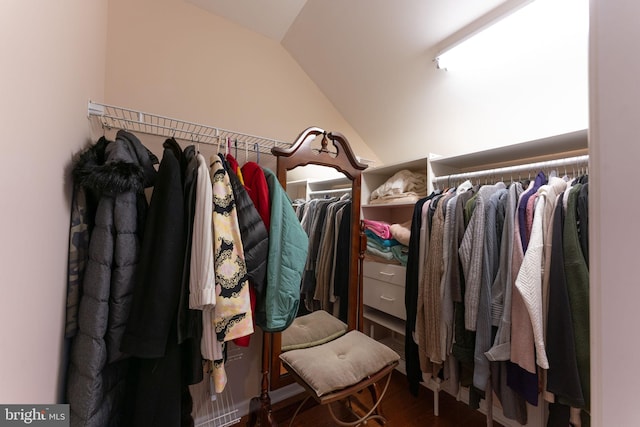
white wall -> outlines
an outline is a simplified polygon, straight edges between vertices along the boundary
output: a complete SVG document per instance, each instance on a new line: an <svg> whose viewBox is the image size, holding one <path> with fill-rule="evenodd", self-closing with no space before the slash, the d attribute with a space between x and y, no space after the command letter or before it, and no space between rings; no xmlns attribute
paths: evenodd
<svg viewBox="0 0 640 427"><path fill-rule="evenodd" d="M0 226L0 283L3 291L0 300L0 335L2 342L0 357L0 403L54 403L60 399L60 367L62 360L70 197L69 168L72 154L80 149L88 140L86 109L87 100L93 96L102 97L104 90L107 0L62 0L58 1L8 0L0 2L0 49L2 53L0 111L2 123L2 166L0 170L0 193L3 199Z"/></svg>
<svg viewBox="0 0 640 427"><path fill-rule="evenodd" d="M606 0L592 0L590 48L590 221L591 341L592 345L591 372L593 426L637 426L640 421L637 402L640 345L637 316L640 297L640 279L638 273L640 230L638 219L640 200L634 194L640 150L638 139L638 119L640 115L640 87L637 80L640 75L640 54L637 43L640 38L640 28L637 24L640 8L639 2Z"/></svg>
<svg viewBox="0 0 640 427"><path fill-rule="evenodd" d="M445 156L464 154L556 135L586 128L588 123L588 54L588 0L536 0L531 6L544 2L555 7L554 14L544 14L521 34L502 37L494 51L479 51L462 65L449 71L439 70L425 58L433 58L437 52L433 50L416 59L420 64L405 64L412 73L407 78L406 87L400 86L406 100L402 116L397 118L389 127L399 134L394 138L395 144L386 144L392 135L380 135L380 141L367 141L386 162L393 162L435 153ZM559 4L569 5L568 11L559 11ZM573 30L575 23L582 23L580 30Z"/></svg>

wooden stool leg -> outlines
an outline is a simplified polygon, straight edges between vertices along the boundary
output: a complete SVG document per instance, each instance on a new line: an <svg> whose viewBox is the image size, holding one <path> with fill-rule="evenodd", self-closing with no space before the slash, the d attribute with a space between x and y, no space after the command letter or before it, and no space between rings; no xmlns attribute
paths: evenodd
<svg viewBox="0 0 640 427"><path fill-rule="evenodd" d="M372 402L377 402L382 399L378 383L373 383L368 388L372 398ZM374 414L379 415L383 419L375 419L382 425L386 424L386 418L383 413L381 404L375 408ZM392 372L388 375L392 376Z"/></svg>
<svg viewBox="0 0 640 427"><path fill-rule="evenodd" d="M380 394L377 389L371 390L371 386L376 386L377 383L373 383L369 385L370 391L376 398L373 402L373 405L369 412L355 421L351 422L346 422L337 418L332 409L331 403L326 403L331 416L338 425L345 427L351 427L358 426L371 420L379 421L381 425L386 424L386 419L380 414L379 409L380 404L389 386L393 370L388 372L387 379L385 386Z"/></svg>

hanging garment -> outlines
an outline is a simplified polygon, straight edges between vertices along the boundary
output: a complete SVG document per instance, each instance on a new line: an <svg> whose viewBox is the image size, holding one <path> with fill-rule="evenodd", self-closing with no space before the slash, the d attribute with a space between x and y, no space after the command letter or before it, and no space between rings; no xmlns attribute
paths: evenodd
<svg viewBox="0 0 640 427"><path fill-rule="evenodd" d="M487 386L490 374L490 363L484 353L490 349L492 342L492 329L491 308L492 296L491 291L499 266L499 243L501 239L502 227L499 227L498 214L498 205L507 198L508 192L507 188L500 188L490 196L487 202L485 211L484 244L482 258L482 267L476 329L476 337L474 355L474 376L473 385L480 390L485 391Z"/></svg>
<svg viewBox="0 0 640 427"><path fill-rule="evenodd" d="M432 220L430 231L428 255L425 261L426 263L422 285L424 289L422 292L424 312L424 335L419 336L419 347L425 358L435 364L441 364L446 360L442 357L441 324L441 310L442 304L441 281L443 273L443 250L444 216L447 200L453 195L449 193L438 198L434 198L429 207L434 207L435 211Z"/></svg>
<svg viewBox="0 0 640 427"><path fill-rule="evenodd" d="M72 425L94 426L121 425L128 361L120 351L121 338L128 318L131 297L136 281L136 274L147 206L143 193L144 189L153 185L156 174L153 164L158 161L134 135L122 130L117 133L115 141L109 142L103 139L83 153L73 167L74 181L95 195L98 202L89 243L89 255L83 279L78 315L78 330L71 345L67 390Z"/></svg>
<svg viewBox="0 0 640 427"><path fill-rule="evenodd" d="M349 291L351 265L350 267L351 256L351 235L352 229L351 214L352 204L348 203L339 212L342 218L338 226L338 236L336 241L334 269L332 282L334 286L333 294L339 303L339 310L336 316L344 322L348 323ZM334 307L334 316L335 314L335 305Z"/></svg>
<svg viewBox="0 0 640 427"><path fill-rule="evenodd" d="M300 301L300 285L308 251L309 243L307 235L301 225L292 207L291 202L274 173L267 169L263 169L269 190L271 210L269 236L269 250L267 268L267 282L264 300L264 307L258 307L256 314L256 323L266 332L279 332L287 328L293 321L297 314Z"/></svg>
<svg viewBox="0 0 640 427"><path fill-rule="evenodd" d="M486 185L481 187L478 192L476 199L476 205L464 235L459 251L460 258L464 272L466 289L464 301L465 305L465 328L470 331L476 331L478 304L482 275L482 262L484 242L483 236L485 227L486 207L492 194L505 187L504 183L498 183L494 185Z"/></svg>
<svg viewBox="0 0 640 427"><path fill-rule="evenodd" d="M309 243L308 256L306 261L301 291L301 295L308 311L314 311L320 307L315 306L313 299L316 287L317 278L316 275L316 267L322 234L327 217L327 211L330 205L338 199L333 198L331 199L318 199L308 207L307 222L306 221L308 239Z"/></svg>
<svg viewBox="0 0 640 427"><path fill-rule="evenodd" d="M452 267L451 258L451 252L455 253L455 266L458 267L457 258L457 245L454 249L451 238L453 227L453 218L455 214L455 205L459 193L467 191L460 186L456 190L455 194L452 195L443 206L444 212L443 237L442 266L442 276L440 285L441 299L441 326L440 335L441 357L445 362L443 372L443 379L450 382L453 386L451 392L455 394L458 392L459 380L459 366L457 360L452 356L454 307L452 292L450 284Z"/></svg>
<svg viewBox="0 0 640 427"><path fill-rule="evenodd" d="M490 362L490 367L492 387L502 406L505 417L515 420L524 425L527 421L527 412L524 398L507 385L507 367L510 356L511 324L511 296L512 258L514 238L514 221L516 214L517 201L523 190L521 183L515 182L509 186L504 208L504 223L502 231L497 273L491 289L491 322L494 329L495 338L492 346L485 354Z"/></svg>
<svg viewBox="0 0 640 427"><path fill-rule="evenodd" d="M571 309L564 267L563 240L564 218L564 211L562 201L564 192L557 196L554 214L552 238L552 254L550 262L549 293L549 303L547 323L554 326L547 329L547 343L549 362L549 368L547 378L547 389L555 395L558 403L576 407L584 407L585 403L579 376L576 354L573 322L571 315Z"/></svg>
<svg viewBox="0 0 640 427"><path fill-rule="evenodd" d="M84 274L89 257L89 241L93 225L97 203L91 196L78 182L74 182L73 187L71 205L71 214L69 236L69 246L67 280L67 294L65 338L71 338L76 335L78 327L77 321L79 301L82 294L82 286Z"/></svg>
<svg viewBox="0 0 640 427"><path fill-rule="evenodd" d="M263 288L266 274L268 247L268 234L261 218L242 182L241 177L236 174L231 166L220 156L223 165L227 171L232 188L235 201L239 227L243 246L244 256L249 284L251 307L252 313L255 313L256 300L255 287ZM248 347L250 342L250 335L233 340L236 345ZM225 158L236 165L235 170L240 171L234 158L228 154ZM251 316L255 321L255 314Z"/></svg>
<svg viewBox="0 0 640 427"><path fill-rule="evenodd" d="M538 402L538 378L534 350L535 346L531 321L525 305L521 295L515 286L516 279L524 258L521 233L525 232L520 223L520 211L517 212L514 225L512 264L512 268L509 286L511 287L511 327L510 360L507 364L507 384L531 404L535 406ZM526 191L521 194L518 204L518 210L525 202L525 195L532 196ZM528 190L532 189L537 184L531 180ZM526 208L523 215L526 221Z"/></svg>
<svg viewBox="0 0 640 427"><path fill-rule="evenodd" d="M270 226L270 210L269 191L264 173L261 167L256 162L247 162L241 168L247 190L253 202L255 207L260 215L268 233ZM260 291L257 288L257 290L260 295Z"/></svg>
<svg viewBox="0 0 640 427"><path fill-rule="evenodd" d="M229 177L222 164L220 158L216 158L210 169L213 192L213 212L212 216L214 252L214 267L216 279L216 306L214 323L218 342L224 342L248 335L253 332L253 323L250 302L248 279L235 201Z"/></svg>
<svg viewBox="0 0 640 427"><path fill-rule="evenodd" d="M511 285L513 253L515 222L517 203L523 191L521 183L512 183L509 188L505 210L505 220L501 239L498 271L492 287L492 325L499 327L492 348L486 352L487 358L492 361L505 361L510 360L511 320Z"/></svg>
<svg viewBox="0 0 640 427"><path fill-rule="evenodd" d="M268 234L264 223L259 213L253 203L239 176L230 168L228 172L229 179L231 184L236 205L236 210L242 241L247 274L250 281L255 287L260 289L264 288L264 283L266 275L268 246ZM226 159L234 159L229 154Z"/></svg>
<svg viewBox="0 0 640 427"><path fill-rule="evenodd" d="M184 232L186 240L182 270L182 276L177 319L178 335L178 343L181 344L183 365L183 383L188 384L195 384L202 381L203 375L201 350L202 330L202 310L194 310L189 308L190 288L191 260L196 201L198 161L194 145L190 145L183 150L184 158L184 186L183 190L184 198L185 226Z"/></svg>
<svg viewBox="0 0 640 427"><path fill-rule="evenodd" d="M410 392L416 397L422 380L422 373L420 369L418 344L413 339L415 328L417 309L419 270L419 265L420 261L418 256L420 241L420 234L422 211L423 206L428 198L422 198L415 204L412 217L409 249L405 279L405 308L406 312L405 331L405 355L406 369Z"/></svg>
<svg viewBox="0 0 640 427"><path fill-rule="evenodd" d="M581 250L588 269L589 265L589 250L588 213L588 182L583 182L577 201L577 214L578 232ZM584 177L582 181L586 181L588 177Z"/></svg>
<svg viewBox="0 0 640 427"><path fill-rule="evenodd" d="M211 377L214 383L214 389L223 390L227 382L227 378L224 363L223 343L217 340L214 321L217 296L214 262L213 223L213 188L207 163L202 154L197 154L197 162L196 201L191 249L190 276L190 308L202 311L202 335L200 346L202 357L206 360L211 361Z"/></svg>
<svg viewBox="0 0 640 427"><path fill-rule="evenodd" d="M321 309L329 312L333 311L332 304L335 300L333 276L333 268L336 260L335 256L337 243L339 238L339 229L341 221L338 220L338 211L351 201L347 199L343 201L342 199L333 203L328 206L324 228L321 233L316 264L316 284L313 297L318 303Z"/></svg>
<svg viewBox="0 0 640 427"><path fill-rule="evenodd" d="M518 205L517 211L518 221L520 232L521 246L524 253L526 251L528 242L526 230L526 211L529 198L533 196L541 185L546 184L547 180L543 172L539 172L530 184L528 189L524 192Z"/></svg>
<svg viewBox="0 0 640 427"><path fill-rule="evenodd" d="M164 150L150 203L142 245L136 285L131 306L131 311L122 342L122 350L135 357L132 369L128 405L132 408L127 425L134 426L149 424L156 426L177 426L190 411L182 405L182 393L188 385L183 382L182 347L178 344L177 319L186 246L183 182L184 157L181 149L175 140L169 139L163 144Z"/></svg>
<svg viewBox="0 0 640 427"><path fill-rule="evenodd" d="M582 185L578 183L571 188L568 201L563 231L563 251L567 290L569 298L574 335L577 364L581 387L585 402L584 408L588 413L590 406L590 362L589 317L589 272L583 255L580 248L580 241L578 233L577 214L577 202Z"/></svg>
<svg viewBox="0 0 640 427"><path fill-rule="evenodd" d="M416 307L415 333L412 338L418 345L418 350L420 369L424 374L432 374L434 369L426 354L424 345L424 341L426 334L425 285L424 287L426 260L428 258L430 230L431 223L429 220L429 212L431 204L435 203L443 195L439 194L426 201L422 207L421 218L420 238L418 256L417 302Z"/></svg>
<svg viewBox="0 0 640 427"><path fill-rule="evenodd" d="M472 383L473 361L474 357L473 352L475 340L475 333L465 328L465 308L464 304L465 292L465 279L461 263L459 257L455 257L455 262L458 268L453 267L450 286L454 303L454 343L452 349L452 353L460 364L460 384L466 387ZM456 200L454 232L451 237L456 244L456 249L454 253L458 251L465 234L466 225L471 215L467 207L473 203L474 198L477 194L477 189L474 188L458 195L458 199Z"/></svg>

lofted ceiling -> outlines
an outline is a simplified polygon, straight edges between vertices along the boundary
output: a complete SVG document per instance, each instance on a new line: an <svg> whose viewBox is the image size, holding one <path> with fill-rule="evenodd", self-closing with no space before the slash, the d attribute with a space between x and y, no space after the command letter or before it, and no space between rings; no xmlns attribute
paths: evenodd
<svg viewBox="0 0 640 427"><path fill-rule="evenodd" d="M505 0L359 0L297 0L275 1L237 0L186 0L211 12L275 40L287 50L374 152L382 159L390 153L389 142L399 135L420 135L425 125L422 110L424 94L417 93L416 88L422 86L427 67L433 67L431 56L434 46L467 24L505 2Z"/></svg>

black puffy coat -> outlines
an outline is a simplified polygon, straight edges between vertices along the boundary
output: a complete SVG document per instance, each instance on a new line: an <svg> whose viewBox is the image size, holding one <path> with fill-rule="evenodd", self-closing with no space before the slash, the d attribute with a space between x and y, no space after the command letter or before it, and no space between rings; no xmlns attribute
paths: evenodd
<svg viewBox="0 0 640 427"><path fill-rule="evenodd" d="M71 426L113 426L120 425L128 362L126 356L120 352L120 343L128 317L134 287L142 233L147 204L144 195L144 189L153 185L156 172L153 165L157 160L134 135L122 130L117 133L115 142L102 141L91 147L81 155L73 170L74 181L99 197L89 243L89 257L84 274L78 313L78 331L71 345L70 362L67 385L67 398L70 405Z"/></svg>

